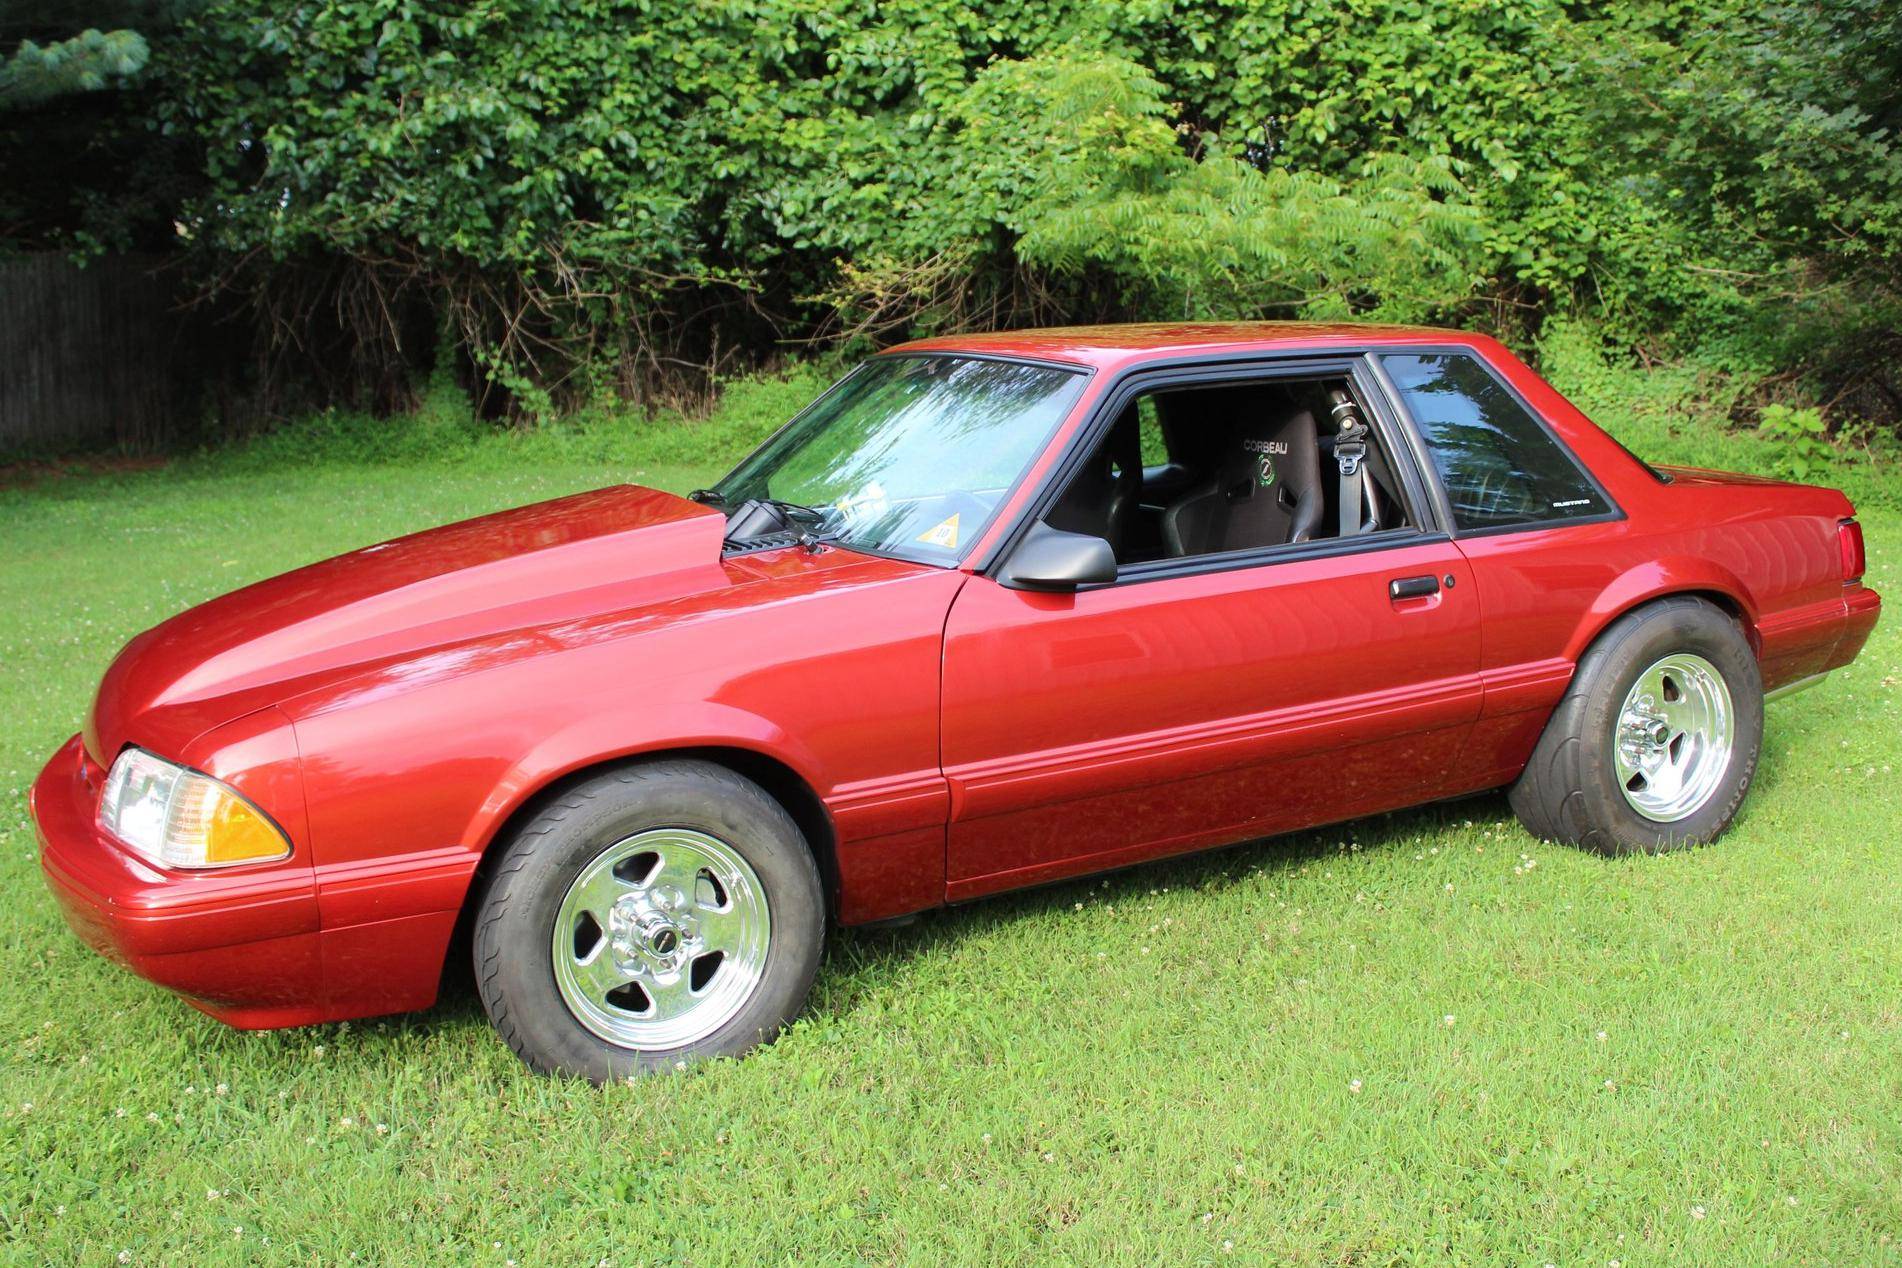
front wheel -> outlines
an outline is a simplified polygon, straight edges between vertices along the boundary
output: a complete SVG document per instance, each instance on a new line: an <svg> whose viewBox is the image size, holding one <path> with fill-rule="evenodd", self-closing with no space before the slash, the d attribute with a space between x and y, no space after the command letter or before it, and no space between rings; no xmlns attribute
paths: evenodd
<svg viewBox="0 0 1902 1268"><path fill-rule="evenodd" d="M1651 853L1712 841L1730 825L1749 788L1759 756L1763 726L1762 682L1752 650L1734 621L1705 601L1678 597L1649 604L1617 621L1589 650L1508 797L1517 816L1534 834L1610 854Z"/></svg>
<svg viewBox="0 0 1902 1268"><path fill-rule="evenodd" d="M699 761L667 760L630 765L589 778L552 799L504 845L478 913L473 947L479 992L491 1020L510 1047L535 1070L603 1081L702 1057L739 1055L774 1035L799 1011L816 972L824 929L823 895L812 853L787 812L758 786L723 767Z"/></svg>

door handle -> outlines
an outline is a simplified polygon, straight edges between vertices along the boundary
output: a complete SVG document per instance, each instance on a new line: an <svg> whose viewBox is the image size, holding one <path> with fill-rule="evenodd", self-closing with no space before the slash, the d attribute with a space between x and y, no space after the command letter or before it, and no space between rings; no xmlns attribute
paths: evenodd
<svg viewBox="0 0 1902 1268"><path fill-rule="evenodd" d="M1440 582L1437 576L1428 575L1391 580L1389 588L1391 601L1425 598L1438 594L1440 590Z"/></svg>

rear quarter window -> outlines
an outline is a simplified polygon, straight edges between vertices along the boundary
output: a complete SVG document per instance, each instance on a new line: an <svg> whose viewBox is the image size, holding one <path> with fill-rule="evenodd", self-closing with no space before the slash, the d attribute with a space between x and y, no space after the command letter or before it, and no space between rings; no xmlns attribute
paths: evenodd
<svg viewBox="0 0 1902 1268"><path fill-rule="evenodd" d="M1379 359L1419 429L1447 493L1458 529L1475 530L1591 518L1613 509L1561 443L1474 357L1459 353L1385 354Z"/></svg>

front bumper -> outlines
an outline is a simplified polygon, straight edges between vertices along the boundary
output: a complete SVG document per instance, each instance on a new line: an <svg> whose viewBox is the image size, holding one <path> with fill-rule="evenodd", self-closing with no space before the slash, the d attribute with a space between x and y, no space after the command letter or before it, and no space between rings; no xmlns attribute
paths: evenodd
<svg viewBox="0 0 1902 1268"><path fill-rule="evenodd" d="M307 1024L329 1016L322 1004L317 893L308 864L294 861L208 873L168 873L125 851L96 825L96 809L105 774L74 737L56 753L32 786L29 803L39 839L42 870L70 928L89 946L144 978L178 993L194 1006L236 1027L261 1028Z"/></svg>

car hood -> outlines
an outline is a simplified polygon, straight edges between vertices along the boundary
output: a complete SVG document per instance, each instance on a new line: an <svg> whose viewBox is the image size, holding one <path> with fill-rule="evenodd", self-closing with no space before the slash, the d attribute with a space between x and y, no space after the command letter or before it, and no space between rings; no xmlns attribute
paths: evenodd
<svg viewBox="0 0 1902 1268"><path fill-rule="evenodd" d="M720 561L725 518L714 509L651 488L618 486L485 516L374 545L259 582L186 611L133 638L106 672L84 738L93 759L105 763L127 741L181 753L185 744L213 726L279 701L317 682L428 648L522 626L632 606L728 582Z"/></svg>

